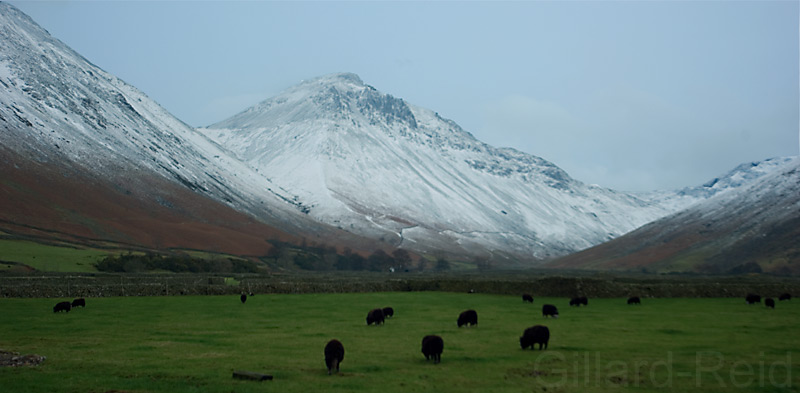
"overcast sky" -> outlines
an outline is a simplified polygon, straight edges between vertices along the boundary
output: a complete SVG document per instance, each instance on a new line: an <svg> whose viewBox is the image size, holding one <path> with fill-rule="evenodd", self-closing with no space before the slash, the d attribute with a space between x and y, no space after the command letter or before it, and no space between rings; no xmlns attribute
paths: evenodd
<svg viewBox="0 0 800 393"><path fill-rule="evenodd" d="M336 72L352 72L377 89L450 118L484 142L500 147L511 147L550 160L581 181L627 191L645 191L698 185L744 162L798 154L800 118L798 44L800 12L797 1L650 1L382 2L83 2L11 1L44 28L98 66L144 91L176 116L194 127L218 122L305 79Z"/></svg>

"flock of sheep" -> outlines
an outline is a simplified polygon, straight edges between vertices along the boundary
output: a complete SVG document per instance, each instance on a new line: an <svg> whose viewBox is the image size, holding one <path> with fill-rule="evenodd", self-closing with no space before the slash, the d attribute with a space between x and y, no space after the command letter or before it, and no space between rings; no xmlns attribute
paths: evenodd
<svg viewBox="0 0 800 393"><path fill-rule="evenodd" d="M529 348L534 349L538 343L538 350L547 349L550 333L548 327L541 325L536 325L526 328L519 340L521 348L525 349ZM324 348L325 361L329 374L339 373L339 365L344 357L344 346L339 340L331 339ZM421 351L427 360L433 359L435 364L440 362L444 346L443 339L437 335L428 335L423 338ZM390 307L382 308L377 308L369 311L366 318L367 325L378 325L384 323L386 317L394 316L394 310ZM461 312L457 320L457 327L478 325L478 316L475 310L471 309ZM544 317L558 318L558 310L556 306L551 304L543 304L542 313ZM588 306L588 297L575 297L570 300L569 305L580 307L581 305ZM748 294L746 300L749 305L762 301L759 295ZM641 305L641 299L637 296L627 298L627 305ZM533 303L533 296L529 294L522 294L522 301ZM770 298L765 298L765 305L774 309L774 300ZM779 300L791 300L791 295L787 293L780 296Z"/></svg>
<svg viewBox="0 0 800 393"><path fill-rule="evenodd" d="M524 330L523 335L519 338L521 349L532 348L538 343L539 350L547 349L550 336L549 329L543 325L535 325ZM344 357L344 346L339 340L331 339L324 348L325 362L329 374L339 372L339 366ZM443 340L439 335L428 335L423 338L421 351L427 360L433 360L435 364L440 363L444 345ZM394 310L390 307L376 308L369 311L366 318L367 326L383 324L386 318L394 316ZM457 326L476 326L478 322L478 316L475 310L471 309L461 312L457 320ZM67 312L76 307L86 307L85 298L78 298L71 302L65 301L57 303L53 308L53 312ZM556 306L551 304L543 304L542 313L544 317L558 318L558 310ZM569 305L580 307L581 305L588 306L588 299L584 297L575 297L570 300ZM749 294L745 298L747 304L761 303L761 295ZM641 305L640 297L634 296L627 299L627 305ZM774 309L775 301L771 298L764 298L765 306ZM533 296L529 294L522 294L522 301L533 303ZM779 296L779 301L791 300L791 294L785 293ZM245 304L248 295L242 294L239 299Z"/></svg>
<svg viewBox="0 0 800 393"><path fill-rule="evenodd" d="M545 326L537 325L526 329L520 339L520 344L523 349L539 344L539 349L546 349L549 339L549 329ZM326 345L324 349L325 363L329 374L338 373L340 364L344 357L344 346L338 339L332 339ZM439 335L426 335L421 341L421 351L427 360L433 360L434 364L439 364L445 343ZM379 325L384 323L386 319L394 315L394 310L390 307L376 308L369 311L366 318L366 325ZM457 320L457 326L476 326L478 322L478 316L475 310L471 309L461 312ZM543 308L545 316L551 315L557 318L558 312L554 305L545 305ZM534 300L527 294L523 296L523 300L527 301L526 297L530 297L530 303ZM242 295L242 302L247 298Z"/></svg>
<svg viewBox="0 0 800 393"><path fill-rule="evenodd" d="M751 304L750 305L761 302L761 296L753 293L747 295L745 299L747 304ZM775 303L774 299L768 297L764 299L765 306L771 308L775 309ZM785 293L779 296L779 301L791 300L791 294Z"/></svg>
<svg viewBox="0 0 800 393"><path fill-rule="evenodd" d="M525 349L529 348L534 349L538 343L538 350L547 349L550 333L548 327L540 324L527 328L519 339L521 348ZM344 357L344 346L338 339L331 339L324 348L325 362L329 374L338 373L340 364ZM422 339L421 351L427 360L433 360L435 364L440 363L444 345L443 339L437 335L427 335ZM377 325L385 323L385 319L394 315L394 310L390 307L376 308L369 311L366 318L366 325ZM478 322L478 316L475 310L470 309L460 313L457 322L457 327L468 326L476 326ZM542 313L544 317L558 318L558 310L556 306L551 304L543 304ZM588 305L588 299L584 297L578 297L570 300L570 306ZM639 297L632 297L628 299L628 304L641 304ZM523 301L533 303L533 297L529 294L522 294ZM242 294L242 302L246 301L246 296Z"/></svg>

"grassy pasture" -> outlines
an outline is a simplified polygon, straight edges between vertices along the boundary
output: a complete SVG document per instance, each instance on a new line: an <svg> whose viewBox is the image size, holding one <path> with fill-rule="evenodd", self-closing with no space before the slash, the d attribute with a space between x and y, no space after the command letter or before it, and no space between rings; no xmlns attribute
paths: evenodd
<svg viewBox="0 0 800 393"><path fill-rule="evenodd" d="M72 273L98 273L96 264L108 256L116 256L125 254L144 255L144 251L133 251L126 249L124 245L106 244L107 248L96 248L84 245L64 243L45 243L27 240L15 239L0 239L0 273L11 272L24 266L43 272ZM177 255L185 255L194 259L205 260L212 260L218 258L238 258L234 256L195 250L182 250L176 249L169 251Z"/></svg>
<svg viewBox="0 0 800 393"><path fill-rule="evenodd" d="M59 314L51 313L57 299L0 299L0 349L47 356L47 361L38 367L0 368L0 390L4 392L285 392L335 391L346 392L650 392L722 391L797 392L800 381L800 338L797 328L800 317L800 300L778 303L775 310L745 305L743 299L642 299L642 306L627 306L624 299L590 299L588 307L570 308L565 298L536 298L533 306L514 296L433 292L396 292L392 293L256 295L242 305L237 296L133 297L87 299L87 308ZM550 347L545 351L520 350L518 339L525 327L543 323L551 329ZM339 375L327 376L321 350L331 337L343 342L346 353ZM441 364L427 363L420 352L420 341L425 334L440 334L446 342ZM369 308L393 306L396 315L380 327L364 325ZM273 381L259 382L232 380L231 371L240 369L275 375ZM478 310L480 324L474 328L456 328L458 312L471 308ZM557 304L562 315L558 320L542 318L540 310L543 303Z"/></svg>
<svg viewBox="0 0 800 393"><path fill-rule="evenodd" d="M95 263L110 253L109 250L50 245L24 240L0 239L0 260L20 263L41 271L62 272L96 272ZM0 262L0 271L11 269L13 265L5 265Z"/></svg>

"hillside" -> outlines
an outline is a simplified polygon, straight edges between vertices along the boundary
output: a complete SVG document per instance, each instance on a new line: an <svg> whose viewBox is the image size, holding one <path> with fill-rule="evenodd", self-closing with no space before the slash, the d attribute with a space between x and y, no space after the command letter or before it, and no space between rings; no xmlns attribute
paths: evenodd
<svg viewBox="0 0 800 393"><path fill-rule="evenodd" d="M778 160L774 170L741 189L720 193L687 209L651 223L626 235L595 247L556 260L546 265L555 268L666 272L732 273L765 272L780 274L800 274L800 208L800 156Z"/></svg>
<svg viewBox="0 0 800 393"><path fill-rule="evenodd" d="M99 68L50 35L27 16L6 3L0 3L0 185L4 205L0 212L0 230L12 235L82 239L98 242L107 241L155 249L186 248L260 256L271 248L270 239L301 243L303 237L313 235L309 240L331 242L344 238L355 246L370 243L341 231L298 216L283 214L280 201L273 201L275 208L264 207L265 201L249 197L256 185L235 159L170 114L140 91Z"/></svg>

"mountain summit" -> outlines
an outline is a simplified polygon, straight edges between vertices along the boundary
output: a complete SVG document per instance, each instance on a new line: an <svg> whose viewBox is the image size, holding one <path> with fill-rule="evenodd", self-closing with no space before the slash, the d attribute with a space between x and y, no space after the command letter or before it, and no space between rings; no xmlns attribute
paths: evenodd
<svg viewBox="0 0 800 393"><path fill-rule="evenodd" d="M394 246L432 252L439 250L486 257L512 255L543 259L570 253L613 238L671 212L647 199L581 183L553 164L541 158L510 149L495 148L479 141L452 121L441 117L433 111L415 106L364 83L355 74L339 73L305 81L228 119L199 131L230 151L250 168L267 177L266 189L315 219L367 237L380 238Z"/></svg>
<svg viewBox="0 0 800 393"><path fill-rule="evenodd" d="M413 117L403 100L379 93L372 87L366 84L354 73L337 73L302 82L284 92L279 100L267 100L221 122L214 124L209 128L256 128L278 121L288 122L301 120L308 117L325 114L340 119L352 116L351 112L372 113L379 113L385 116L387 121L408 121L412 127L416 127ZM277 114L274 107L280 103L285 112Z"/></svg>

